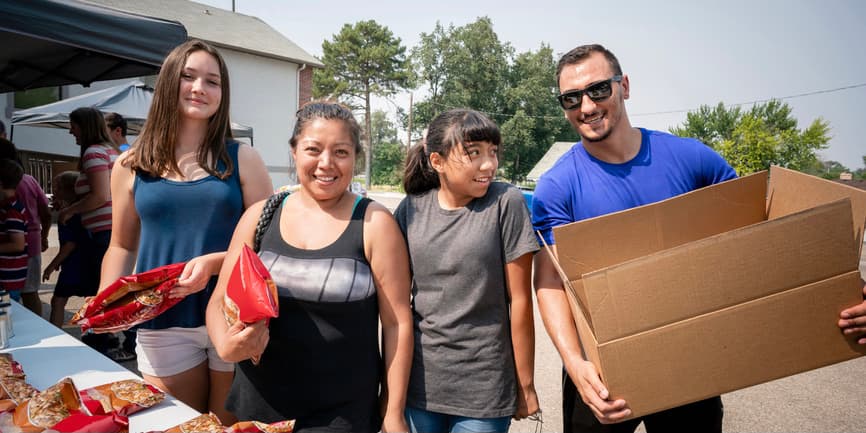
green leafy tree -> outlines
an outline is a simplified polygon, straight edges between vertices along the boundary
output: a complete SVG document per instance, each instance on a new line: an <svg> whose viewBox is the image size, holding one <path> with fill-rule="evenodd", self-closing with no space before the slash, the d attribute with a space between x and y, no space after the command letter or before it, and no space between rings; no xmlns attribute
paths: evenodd
<svg viewBox="0 0 866 433"><path fill-rule="evenodd" d="M503 105L503 90L506 86L509 61L513 51L510 44L501 42L493 29L493 22L488 17L481 17L474 22L460 27L449 26L446 30L438 21L433 32L421 34L419 45L413 49L411 57L414 70L421 84L426 86L430 97L414 105L414 116L418 125L426 125L438 114L450 108L466 107L489 113L501 112Z"/></svg>
<svg viewBox="0 0 866 433"><path fill-rule="evenodd" d="M522 179L548 149L549 145L564 135L574 136L555 99L557 88L555 77L556 62L550 47L544 44L537 50L515 55L514 50L507 42L501 42L493 29L493 22L488 17L480 17L475 22L459 27L443 27L439 22L431 33L422 33L419 45L414 48L411 55L414 71L421 85L426 86L428 97L414 105L414 119L419 131L441 112L451 108L465 107L483 112L499 124L503 132L503 150L500 156L501 173L513 182Z"/></svg>
<svg viewBox="0 0 866 433"><path fill-rule="evenodd" d="M401 179L404 156L405 152L399 140L396 125L389 119L384 111L377 110L372 113L371 121L373 150L372 183L379 185L398 185Z"/></svg>
<svg viewBox="0 0 866 433"><path fill-rule="evenodd" d="M395 94L398 90L411 85L412 77L408 62L405 55L406 49L387 27L382 26L372 20L358 22L353 25L346 23L332 41L324 41L322 46L323 52L322 61L325 67L314 72L313 81L313 92L315 97L333 97L356 107L359 102L363 108L365 121L364 130L365 177L366 187L370 188L372 158L374 154L371 141L371 99L373 95L385 97Z"/></svg>
<svg viewBox="0 0 866 433"><path fill-rule="evenodd" d="M504 91L505 102L504 108L510 116L501 124L504 144L500 165L508 179L514 182L521 181L546 152L549 147L563 132L572 130L555 99L557 92L557 84L555 78L556 62L551 48L543 43L538 50L522 53L516 56L509 71L507 87Z"/></svg>
<svg viewBox="0 0 866 433"><path fill-rule="evenodd" d="M792 116L790 107L786 103L776 100L771 101L753 106L749 111L744 112L738 107L727 108L721 103L713 108L702 106L696 111L688 114L685 124L670 129L673 134L696 138L718 151L740 175L744 175L769 168L770 165L778 165L795 170L808 171L814 168L818 162L817 151L826 148L830 138L829 123L820 118L813 121L807 129L799 130L797 120Z"/></svg>

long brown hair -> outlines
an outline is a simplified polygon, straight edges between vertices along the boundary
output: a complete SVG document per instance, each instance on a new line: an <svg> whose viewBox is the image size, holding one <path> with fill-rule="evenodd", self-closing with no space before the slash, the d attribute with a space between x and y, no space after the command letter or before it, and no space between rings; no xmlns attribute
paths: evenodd
<svg viewBox="0 0 866 433"><path fill-rule="evenodd" d="M144 127L135 145L128 151L129 155L124 163L134 170L140 170L155 176L160 176L168 172L180 173L175 156L180 121L179 117L179 92L181 75L189 55L198 51L203 51L214 57L219 66L222 97L216 113L209 119L205 138L198 149L196 157L198 164L210 174L223 179L231 175L234 169L233 163L228 153L226 141L232 138L229 110L230 104L230 91L228 70L222 57L214 47L200 40L191 40L174 48L165 59L155 85L154 95ZM216 160L222 161L226 167L222 173L216 170Z"/></svg>
<svg viewBox="0 0 866 433"><path fill-rule="evenodd" d="M117 148L111 139L102 113L98 110L92 107L80 107L69 113L69 120L78 127L80 136L80 153L78 165L78 170L82 170L85 151L91 146L99 144L114 148Z"/></svg>

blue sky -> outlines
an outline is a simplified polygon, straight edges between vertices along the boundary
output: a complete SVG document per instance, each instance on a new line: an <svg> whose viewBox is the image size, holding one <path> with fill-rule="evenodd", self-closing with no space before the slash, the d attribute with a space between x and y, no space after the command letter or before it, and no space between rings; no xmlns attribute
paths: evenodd
<svg viewBox="0 0 866 433"><path fill-rule="evenodd" d="M437 21L458 26L472 22L482 15L490 18L501 41L508 41L518 53L537 49L546 42L557 55L583 43L600 43L615 52L631 82L631 99L626 103L633 125L663 130L684 122L686 111L723 102L727 105L781 98L791 106L801 129L820 116L831 124L830 148L821 152L823 159L836 160L853 169L863 167L862 157L866 154L866 137L860 128L866 119L866 0L723 1L636 1L600 2L545 0L522 1L504 0L413 2L388 0L372 2L334 0L327 2L291 2L276 0L235 0L236 12L259 17L313 55L320 57L322 40L331 40L344 24L370 19L388 27L409 48L417 44L419 33L432 31ZM198 0L203 3L231 10L232 0ZM402 106L408 105L408 93L395 96L393 101ZM423 98L423 91L417 90L414 98Z"/></svg>

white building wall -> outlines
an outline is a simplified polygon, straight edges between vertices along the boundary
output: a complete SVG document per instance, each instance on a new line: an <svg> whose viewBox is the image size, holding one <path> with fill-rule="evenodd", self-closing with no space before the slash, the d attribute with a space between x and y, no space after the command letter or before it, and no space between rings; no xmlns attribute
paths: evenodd
<svg viewBox="0 0 866 433"><path fill-rule="evenodd" d="M231 90L231 111L232 121L253 127L253 146L264 160L275 188L290 183L289 168L290 148L288 143L294 126L295 113L298 107L297 64L289 62L253 55L224 48L219 48L229 68Z"/></svg>

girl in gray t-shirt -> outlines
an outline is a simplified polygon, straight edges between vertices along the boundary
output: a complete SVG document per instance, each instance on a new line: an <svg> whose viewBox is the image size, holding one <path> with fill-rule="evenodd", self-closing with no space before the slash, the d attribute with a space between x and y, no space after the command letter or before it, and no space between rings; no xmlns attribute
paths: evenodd
<svg viewBox="0 0 866 433"><path fill-rule="evenodd" d="M403 181L407 195L394 213L407 241L413 274L412 303L415 344L406 407L407 420L413 432L450 432L471 425L474 431L507 432L511 418L521 419L537 412L540 408L533 384L534 356L533 317L530 280L532 253L539 250L522 193L511 185L493 181L498 165L499 129L490 119L473 110L455 109L441 114L430 123L425 144L414 147L408 159Z"/></svg>

